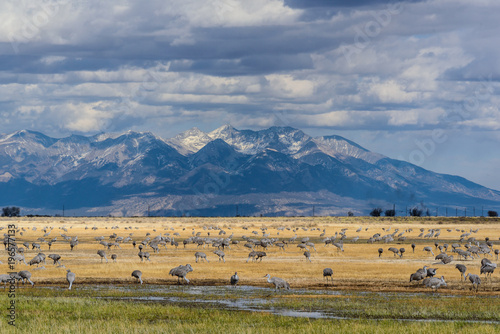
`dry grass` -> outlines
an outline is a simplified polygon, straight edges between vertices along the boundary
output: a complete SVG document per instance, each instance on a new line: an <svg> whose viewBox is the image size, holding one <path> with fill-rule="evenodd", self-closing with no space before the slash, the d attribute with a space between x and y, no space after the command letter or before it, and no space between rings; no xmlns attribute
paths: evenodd
<svg viewBox="0 0 500 334"><path fill-rule="evenodd" d="M228 284L229 278L236 270L241 278L240 284L259 285L269 285L263 277L267 273L287 279L293 287L324 288L322 269L330 266L334 271L334 289L405 291L426 291L422 287L408 282L410 274L425 265L438 268L438 276L444 276L449 286L442 291L457 293L469 293L469 285L460 284L460 274L455 268L455 263L464 263L469 268L469 272L479 274L480 263L479 259L464 261L455 261L447 265L434 265L437 261L422 250L424 246L434 246L435 239L418 238L421 229L440 228L439 244L457 242L463 230L480 229L470 235L482 242L486 236L495 241L495 248L499 248L500 226L497 220L473 218L466 219L434 218L409 219L405 217L390 218L344 217L318 217L314 218L39 218L1 219L0 227L15 223L18 229L16 236L18 244L34 242L44 235L43 227L53 228L46 240L58 237L49 252L47 243L40 243L44 254L59 253L62 257L62 262L66 268L56 268L48 258L44 270L34 270L22 264L16 265L16 270L30 269L37 284L65 284L66 269L71 269L77 276L75 287L79 284L110 283L125 283L134 281L130 275L134 269L142 270L145 283L176 284L178 278L167 275L170 269L181 264L190 263L195 270L187 276L195 285L210 284ZM94 241L95 237L104 236L106 241L112 233L125 237L132 233L132 239L140 243L149 232L151 238L167 232L180 243L178 250L168 244L168 249L160 248L160 254L154 254L151 248L147 247L151 255L151 262L142 263L137 255L138 249L128 243L106 251L109 263L102 263L96 251L105 248ZM270 238L286 240L298 234L296 244L290 244L284 252L273 246L265 250L268 256L258 263L246 262L250 250L243 246L242 236L258 239L263 236L261 228L266 228ZM220 262L209 244L202 249L190 243L184 250L182 240L191 236L198 231L202 237L227 237L233 233L233 239L240 240L240 246L225 250L227 263ZM377 233L384 235L393 232L398 227L400 232L409 229L414 231L405 233L408 238L404 243L381 243L367 244L366 239ZM325 246L320 235L325 229L325 236L331 236L345 228L347 229L347 238L344 242L344 253L339 253L333 245ZM482 294L500 295L500 280L496 271L493 275L493 280L482 285ZM317 252L311 249L311 264L306 260L297 244L304 237L308 237L316 246ZM68 241L64 241L60 234L79 237L80 244L71 253ZM388 251L389 247L403 247L407 250L402 259L396 258ZM205 252L210 263L195 263L195 251ZM6 251L2 251L1 273L9 272ZM34 257L38 252L30 249L25 254L27 262ZM118 255L117 263L112 263L111 256L114 252ZM413 254L410 245L413 241L418 245ZM378 248L384 248L383 257L378 258ZM360 239L356 244L349 241L358 235ZM224 230L226 235L219 235L219 230ZM362 232L355 232L361 226ZM452 254L450 246L447 254Z"/></svg>

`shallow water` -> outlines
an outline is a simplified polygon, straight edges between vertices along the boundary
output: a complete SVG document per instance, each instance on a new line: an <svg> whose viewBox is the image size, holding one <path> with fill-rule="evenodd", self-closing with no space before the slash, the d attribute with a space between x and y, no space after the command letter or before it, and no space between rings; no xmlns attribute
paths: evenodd
<svg viewBox="0 0 500 334"><path fill-rule="evenodd" d="M311 311L294 310L272 306L281 300L273 297L291 295L318 296L335 295L347 297L352 296L368 296L373 295L390 299L405 298L415 296L424 296L428 298L455 298L455 295L431 295L423 293L397 293L375 292L350 292L323 290L294 289L289 291L277 292L272 288L248 286L243 285L235 287L229 286L199 286L185 285L173 286L151 285L120 285L116 286L102 285L96 285L88 286L84 285L76 288L82 290L103 291L103 292L111 290L135 293L142 291L146 294L157 293L161 296L99 297L107 300L116 300L140 302L149 302L184 305L188 303L223 309L256 312L264 312L282 316L318 319L334 319L355 320L360 318L339 316L335 314L335 310L325 308ZM398 321L411 322L455 322L500 324L500 321L458 320L426 319L389 319ZM60 287L43 287L49 289L60 289ZM179 292L189 297L178 297ZM474 299L479 296L469 296Z"/></svg>

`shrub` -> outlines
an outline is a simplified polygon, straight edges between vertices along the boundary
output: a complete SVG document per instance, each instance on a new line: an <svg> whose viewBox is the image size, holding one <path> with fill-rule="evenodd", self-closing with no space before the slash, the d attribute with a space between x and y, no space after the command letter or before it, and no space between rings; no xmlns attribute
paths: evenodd
<svg viewBox="0 0 500 334"><path fill-rule="evenodd" d="M20 208L18 207L4 207L2 210L2 216L5 217L19 217L20 215Z"/></svg>
<svg viewBox="0 0 500 334"><path fill-rule="evenodd" d="M496 211L491 210L489 211L488 212L488 217L498 217L498 212Z"/></svg>
<svg viewBox="0 0 500 334"><path fill-rule="evenodd" d="M375 208L370 212L370 216L377 217L379 217L383 211L381 208Z"/></svg>

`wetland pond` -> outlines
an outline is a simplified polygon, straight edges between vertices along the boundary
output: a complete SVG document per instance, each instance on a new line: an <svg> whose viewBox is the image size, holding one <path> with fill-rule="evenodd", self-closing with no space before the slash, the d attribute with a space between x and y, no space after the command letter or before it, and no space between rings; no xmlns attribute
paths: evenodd
<svg viewBox="0 0 500 334"><path fill-rule="evenodd" d="M346 291L295 289L287 291L277 291L273 288L259 287L243 285L235 286L203 286L183 285L175 286L153 285L97 285L87 286L83 285L77 288L83 293L100 299L122 301L134 303L152 303L177 305L183 307L196 307L255 312L263 312L288 317L319 319L339 319L346 320L363 318L377 320L383 320L387 319L405 322L449 322L486 323L500 326L500 298L483 296L463 296L427 293L351 292ZM492 307L492 313L482 314L455 313L451 315L446 312L446 304L454 305L470 302L488 304ZM433 312L423 311L417 306L411 306L416 301L420 301L424 304L432 304L443 305L442 309ZM45 289L59 289L54 287L45 287Z"/></svg>

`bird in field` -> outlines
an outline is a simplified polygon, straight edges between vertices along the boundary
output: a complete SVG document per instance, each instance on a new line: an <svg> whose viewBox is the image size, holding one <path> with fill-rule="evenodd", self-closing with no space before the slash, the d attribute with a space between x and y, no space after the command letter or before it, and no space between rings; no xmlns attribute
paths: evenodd
<svg viewBox="0 0 500 334"><path fill-rule="evenodd" d="M143 282L142 277L142 272L139 270L134 270L131 275L132 277L136 278L136 281L139 281L142 286Z"/></svg>
<svg viewBox="0 0 500 334"><path fill-rule="evenodd" d="M235 274L231 276L230 280L230 284L234 286L236 286L238 284L239 280L239 275L238 277L237 272L235 272Z"/></svg>
<svg viewBox="0 0 500 334"><path fill-rule="evenodd" d="M333 274L333 270L330 268L327 268L323 269L323 276L326 280L328 285L328 277L330 277L331 282L332 280L332 286L333 284L333 280L332 276Z"/></svg>
<svg viewBox="0 0 500 334"><path fill-rule="evenodd" d="M271 278L270 274L268 274L263 277L266 277L268 282L272 284L274 284L276 290L283 289L289 290L290 288L290 286L288 282L287 282L283 279L276 277Z"/></svg>
<svg viewBox="0 0 500 334"><path fill-rule="evenodd" d="M75 277L76 277L75 273L71 272L68 268L66 278L69 285L68 290L71 290L73 282L75 281Z"/></svg>

